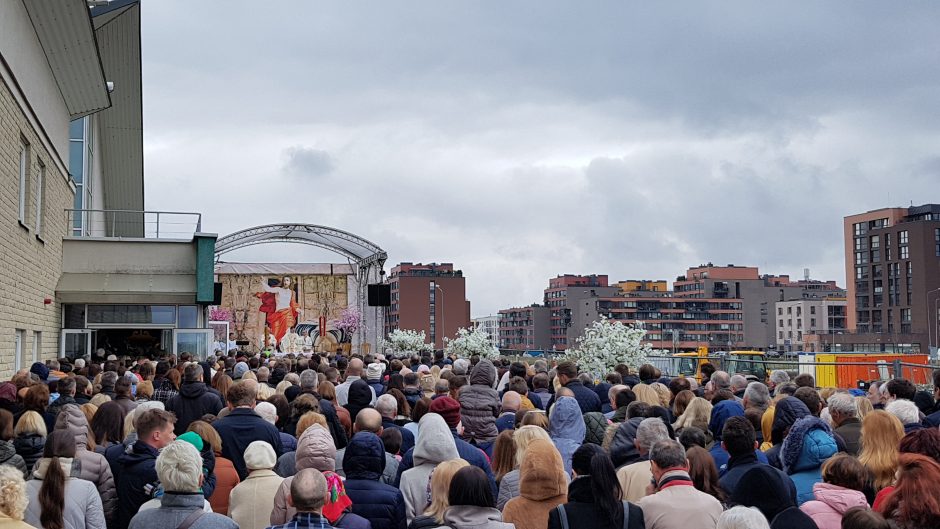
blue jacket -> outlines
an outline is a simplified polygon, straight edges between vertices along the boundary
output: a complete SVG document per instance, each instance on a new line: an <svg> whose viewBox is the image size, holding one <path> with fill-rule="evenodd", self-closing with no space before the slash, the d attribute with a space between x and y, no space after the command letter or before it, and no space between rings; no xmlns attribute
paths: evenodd
<svg viewBox="0 0 940 529"><path fill-rule="evenodd" d="M797 495L796 488L792 481L786 474L779 470L759 461L755 455L749 453L742 456L733 457L729 459L724 472L719 481L720 488L725 491L727 497L731 497L734 492L737 485L743 475L748 471L756 467L760 467L768 469L779 475L780 480L788 485L791 497L794 504L796 503Z"/></svg>
<svg viewBox="0 0 940 529"><path fill-rule="evenodd" d="M721 446L720 441L716 441L713 445L709 452L713 459L719 472L719 476L723 476L727 471L727 467L730 460L730 456L726 450ZM758 462L764 464L770 464L767 455L763 452L759 450L755 450L754 455Z"/></svg>
<svg viewBox="0 0 940 529"><path fill-rule="evenodd" d="M142 505L151 499L151 490L156 487L158 479L155 467L155 463L159 453L157 449L138 440L124 452L117 457L116 473L114 475L116 488L118 492L118 509L115 525L117 529L126 529L134 516ZM116 448L122 445L115 445Z"/></svg>
<svg viewBox="0 0 940 529"><path fill-rule="evenodd" d="M407 525L406 520L404 499L401 490L380 482L386 463L384 446L379 437L369 432L359 432L354 435L345 449L343 467L346 475L345 490L353 504L351 509L353 513L369 520L373 529L405 529Z"/></svg>
<svg viewBox="0 0 940 529"><path fill-rule="evenodd" d="M717 445L719 443L724 425L727 420L732 417L745 415L743 406L735 400L723 400L713 407L710 418L709 428Z"/></svg>
<svg viewBox="0 0 940 529"><path fill-rule="evenodd" d="M800 505L814 498L813 489L814 484L821 481L821 467L823 463L837 452L838 448L829 425L820 419L809 415L798 420L793 425L780 450L780 458L785 472L789 475L797 489L797 501Z"/></svg>
<svg viewBox="0 0 940 529"><path fill-rule="evenodd" d="M497 418L496 422L497 430L501 432L514 429L515 425L515 413L504 413Z"/></svg>
<svg viewBox="0 0 940 529"><path fill-rule="evenodd" d="M586 387L582 384L580 380L570 380L565 387L572 391L581 409L582 413L595 412L601 412L602 409L601 400L593 390ZM548 406L550 407L557 401L554 396Z"/></svg>
<svg viewBox="0 0 940 529"><path fill-rule="evenodd" d="M273 447L276 456L280 456L284 452L279 432L276 427L266 421L249 408L236 408L224 417L215 421L212 425L218 433L222 442L222 456L232 461L241 481L244 480L248 474L244 459L245 450L251 442L258 440L268 442Z"/></svg>

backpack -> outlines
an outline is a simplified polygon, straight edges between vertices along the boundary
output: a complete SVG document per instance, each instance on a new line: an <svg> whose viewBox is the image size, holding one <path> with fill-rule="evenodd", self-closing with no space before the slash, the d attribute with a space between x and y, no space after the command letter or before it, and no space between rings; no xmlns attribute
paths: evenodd
<svg viewBox="0 0 940 529"><path fill-rule="evenodd" d="M563 504L556 505L556 510L558 513L561 526L562 529L570 529L565 509ZM623 522L622 529L629 529L630 515L630 505L628 501L622 501L623 509Z"/></svg>

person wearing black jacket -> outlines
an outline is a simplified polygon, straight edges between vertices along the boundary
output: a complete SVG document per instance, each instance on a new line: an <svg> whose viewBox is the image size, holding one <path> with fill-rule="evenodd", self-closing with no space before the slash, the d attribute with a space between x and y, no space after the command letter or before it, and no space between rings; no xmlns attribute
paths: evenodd
<svg viewBox="0 0 940 529"><path fill-rule="evenodd" d="M257 387L257 381L248 379L239 381L230 387L226 396L230 413L212 423L222 440L222 456L231 460L242 481L249 475L244 459L244 451L250 443L258 440L268 442L274 449L276 456L282 455L283 449L279 432L276 427L265 420L253 410L256 403Z"/></svg>
<svg viewBox="0 0 940 529"><path fill-rule="evenodd" d="M174 413L177 418L175 429L177 435L184 433L192 422L198 420L204 415L209 414L216 415L224 406L222 401L215 393L210 392L203 380L204 369L199 365L194 363L187 366L184 371L184 379L178 394L170 398L166 403L166 410Z"/></svg>
<svg viewBox="0 0 940 529"><path fill-rule="evenodd" d="M602 408L601 401L597 394L593 390L586 387L578 378L578 368L574 362L566 361L559 364L556 369L556 375L563 386L571 390L581 409L582 413L597 412L601 412ZM549 403L549 408L554 404L555 398L553 397Z"/></svg>
<svg viewBox="0 0 940 529"><path fill-rule="evenodd" d="M568 489L568 503L558 506L549 513L548 529L643 529L645 525L643 511L637 506L629 502L621 501L622 491L610 458L601 447L593 444L584 444L575 451L572 457L572 467L574 478L570 483Z"/></svg>
<svg viewBox="0 0 940 529"><path fill-rule="evenodd" d="M380 438L371 432L360 431L353 436L345 450L343 461L343 468L346 476L345 490L352 503L352 512L369 520L373 529L406 529L405 503L401 490L381 482L386 463L384 446Z"/></svg>
<svg viewBox="0 0 940 529"><path fill-rule="evenodd" d="M755 430L748 420L740 415L728 419L725 423L721 433L721 444L730 456L724 473L719 480L719 485L728 497L733 493L742 476L749 470L758 466L766 467L775 471L787 486L787 490L795 502L797 497L795 485L788 475L782 471L764 463L759 462L755 454L757 446Z"/></svg>
<svg viewBox="0 0 940 529"><path fill-rule="evenodd" d="M176 438L173 426L175 418L172 413L158 409L148 409L135 419L138 440L117 458L114 477L118 495L118 509L114 529L126 529L131 519L138 511L141 505L150 500L158 478L155 467L156 461L161 449L168 445Z"/></svg>

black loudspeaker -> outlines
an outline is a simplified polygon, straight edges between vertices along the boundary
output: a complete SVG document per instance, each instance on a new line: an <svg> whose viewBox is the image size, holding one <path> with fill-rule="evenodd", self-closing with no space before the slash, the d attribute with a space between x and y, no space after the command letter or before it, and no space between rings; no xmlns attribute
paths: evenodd
<svg viewBox="0 0 940 529"><path fill-rule="evenodd" d="M214 292L213 305L220 305L222 300L222 283L216 282L214 285Z"/></svg>
<svg viewBox="0 0 940 529"><path fill-rule="evenodd" d="M391 289L389 284L368 284L368 306L381 306L386 307L391 305Z"/></svg>

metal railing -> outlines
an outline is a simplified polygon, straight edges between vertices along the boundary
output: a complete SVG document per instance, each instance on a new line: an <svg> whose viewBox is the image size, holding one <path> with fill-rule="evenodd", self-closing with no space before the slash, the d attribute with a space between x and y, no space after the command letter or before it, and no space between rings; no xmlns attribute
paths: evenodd
<svg viewBox="0 0 940 529"><path fill-rule="evenodd" d="M69 228L68 237L166 239L192 239L194 234L201 231L201 213L189 212L86 209L65 209Z"/></svg>

